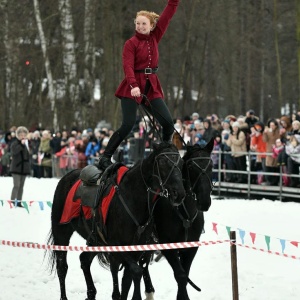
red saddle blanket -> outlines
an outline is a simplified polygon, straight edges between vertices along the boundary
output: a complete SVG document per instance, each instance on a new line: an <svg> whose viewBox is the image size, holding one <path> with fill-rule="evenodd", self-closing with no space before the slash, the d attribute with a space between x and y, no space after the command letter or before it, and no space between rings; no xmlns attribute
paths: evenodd
<svg viewBox="0 0 300 300"><path fill-rule="evenodd" d="M81 205L81 198L75 199L74 201L74 196L82 181L79 178L72 187L69 192L67 196L60 222L60 224L65 224L70 222L74 218L79 217L80 213ZM110 203L115 193L115 188L112 186L107 196L103 198L100 206L99 207L100 213L102 213L104 224L106 223L106 219ZM122 179L124 174L128 171L128 167L123 166L118 169L117 180L118 186ZM87 206L82 206L82 210L86 219L92 218L91 207Z"/></svg>

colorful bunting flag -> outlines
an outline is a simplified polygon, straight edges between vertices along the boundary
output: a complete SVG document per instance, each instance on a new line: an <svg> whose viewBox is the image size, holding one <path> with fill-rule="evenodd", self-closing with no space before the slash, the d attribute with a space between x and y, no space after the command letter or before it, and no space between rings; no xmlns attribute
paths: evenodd
<svg viewBox="0 0 300 300"><path fill-rule="evenodd" d="M286 240L282 239L280 239L280 241L282 249L282 253L284 253L286 242Z"/></svg>
<svg viewBox="0 0 300 300"><path fill-rule="evenodd" d="M255 244L256 234L257 233L250 232L250 236L252 241L252 244Z"/></svg>
<svg viewBox="0 0 300 300"><path fill-rule="evenodd" d="M231 227L230 226L226 226L227 234L228 232L228 236L230 239L230 235Z"/></svg>
<svg viewBox="0 0 300 300"><path fill-rule="evenodd" d="M269 252L270 249L270 236L265 235L265 239L267 246Z"/></svg>
<svg viewBox="0 0 300 300"><path fill-rule="evenodd" d="M298 247L299 243L300 242L294 241L289 242L296 247Z"/></svg>
<svg viewBox="0 0 300 300"><path fill-rule="evenodd" d="M239 234L242 241L242 244L244 244L245 230L239 229L238 227Z"/></svg>
<svg viewBox="0 0 300 300"><path fill-rule="evenodd" d="M217 225L218 224L213 222L212 225L213 223L213 231L217 232L215 233L218 234Z"/></svg>

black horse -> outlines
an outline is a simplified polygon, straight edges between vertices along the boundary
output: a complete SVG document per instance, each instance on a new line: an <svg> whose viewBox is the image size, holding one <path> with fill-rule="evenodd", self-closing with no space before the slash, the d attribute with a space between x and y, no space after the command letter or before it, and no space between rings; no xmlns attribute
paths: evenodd
<svg viewBox="0 0 300 300"><path fill-rule="evenodd" d="M186 192L186 196L182 204L176 207L171 207L169 203L163 200L157 201L157 206L154 212L154 218L156 233L159 243L170 243L190 241L199 241L204 225L204 216L203 212L208 210L211 204L211 192L213 187L211 179L212 171L211 153L213 149L213 139L203 148L197 145L187 147L187 151L183 157L184 162L183 171L183 179ZM187 283L189 283L198 289L189 278L189 274L192 263L198 250L198 246L194 248L190 248L175 250L162 250L163 254L172 268L178 285L177 300L190 300L187 291ZM148 251L148 255L140 262L143 267L143 275L147 300L153 299L154 290L148 269L151 254ZM111 264L111 269L114 282L114 296L119 294L116 274L119 266ZM123 281L128 280L127 284L122 284L122 294L124 287L130 287L130 276L124 275ZM117 297L112 299L118 299Z"/></svg>
<svg viewBox="0 0 300 300"><path fill-rule="evenodd" d="M145 159L138 163L127 171L116 189L120 192L114 194L107 216L106 225L107 232L105 238L107 245L122 245L143 244L149 242L149 236L153 230L143 230L150 223L155 205L154 199L160 197L169 199L171 207L177 206L183 201L185 194L182 178L182 170L183 162L176 147L168 143L153 145L153 152ZM73 232L79 233L84 239L88 240L88 246L104 245L97 232L91 237L92 228L97 220L84 220L82 216L76 218L66 224L59 224L68 192L79 177L80 170L76 170L64 176L59 182L56 189L52 208L51 223L51 229L48 243L56 245L68 245ZM96 291L90 271L91 264L96 254L104 264L110 259L118 264L124 264L130 277L134 283L134 293L132 299L141 300L140 283L142 275L142 269L136 262L141 259L142 252L120 252L112 253L82 252L80 256L81 265L87 285L87 300L96 300ZM55 263L60 284L61 295L60 300L67 300L65 283L68 267L66 259L68 251L59 251L53 250L50 259L53 271ZM122 295L122 299L127 299L127 295Z"/></svg>

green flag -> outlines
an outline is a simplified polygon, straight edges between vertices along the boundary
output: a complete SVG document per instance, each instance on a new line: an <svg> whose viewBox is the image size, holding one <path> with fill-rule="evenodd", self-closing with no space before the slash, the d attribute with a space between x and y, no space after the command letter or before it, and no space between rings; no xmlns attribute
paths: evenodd
<svg viewBox="0 0 300 300"><path fill-rule="evenodd" d="M267 245L268 251L270 250L270 236L265 236L265 240Z"/></svg>

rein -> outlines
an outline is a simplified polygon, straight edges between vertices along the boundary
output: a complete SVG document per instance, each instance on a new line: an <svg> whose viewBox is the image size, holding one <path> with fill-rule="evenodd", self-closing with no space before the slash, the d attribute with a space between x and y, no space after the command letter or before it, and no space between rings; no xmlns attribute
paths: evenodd
<svg viewBox="0 0 300 300"><path fill-rule="evenodd" d="M130 210L125 201L121 193L120 192L118 184L115 182L112 183L122 204L128 214L131 218L134 223L137 227L137 235L136 237L138 241L141 235L147 227L151 222L153 218L153 214L156 203L155 201L151 209L151 202L150 195L151 193L157 196L168 198L170 197L169 190L165 188L165 184L166 184L175 168L179 169L179 165L181 160L180 154L176 152L164 152L166 153L161 153L156 156L154 161L153 172L152 176L158 178L159 184L161 188L161 191L155 191L150 187L147 184L142 171L143 159L140 165L141 176L146 188L148 196L147 199L148 205L149 217L147 221L144 225L140 225L136 218ZM162 157L165 158L172 163L172 167L165 181L162 180L159 168L158 159ZM178 156L177 161L172 161L172 159L168 157L172 155ZM157 170L157 176L155 173L155 166Z"/></svg>
<svg viewBox="0 0 300 300"><path fill-rule="evenodd" d="M211 190L213 189L213 185L210 177L208 176L207 171L208 167L210 166L211 160L210 158L198 157L194 158L191 158L186 161L187 174L188 178L184 180L187 181L188 185L188 191L186 197L190 195L194 201L197 201L197 197L194 191L194 189L199 180L202 175L205 175L209 181L210 182ZM185 230L185 242L187 241L188 237L188 230L191 226L196 218L198 214L198 209L196 209L195 215L191 217L186 208L184 201L179 205L183 208L185 215L186 213L186 219L180 211L178 206L176 210L177 215L178 215L182 222ZM196 166L201 171L197 177L194 183L192 184L190 176L189 168L194 167L192 166ZM197 162L197 160L208 160L208 162L205 167L206 168L202 168Z"/></svg>
<svg viewBox="0 0 300 300"><path fill-rule="evenodd" d="M197 157L195 158L191 158L187 160L186 164L188 177L187 181L189 185L189 191L192 195L195 201L197 201L197 197L195 193L193 191L201 176L204 175L206 176L210 184L210 188L212 192L213 186L214 188L211 178L208 176L207 171L207 170L211 163L211 158ZM200 171L198 176L193 184L192 183L190 176L189 170L192 166L196 166ZM206 164L205 168L202 168L197 162L198 160L202 161L204 160L208 160L207 164Z"/></svg>

